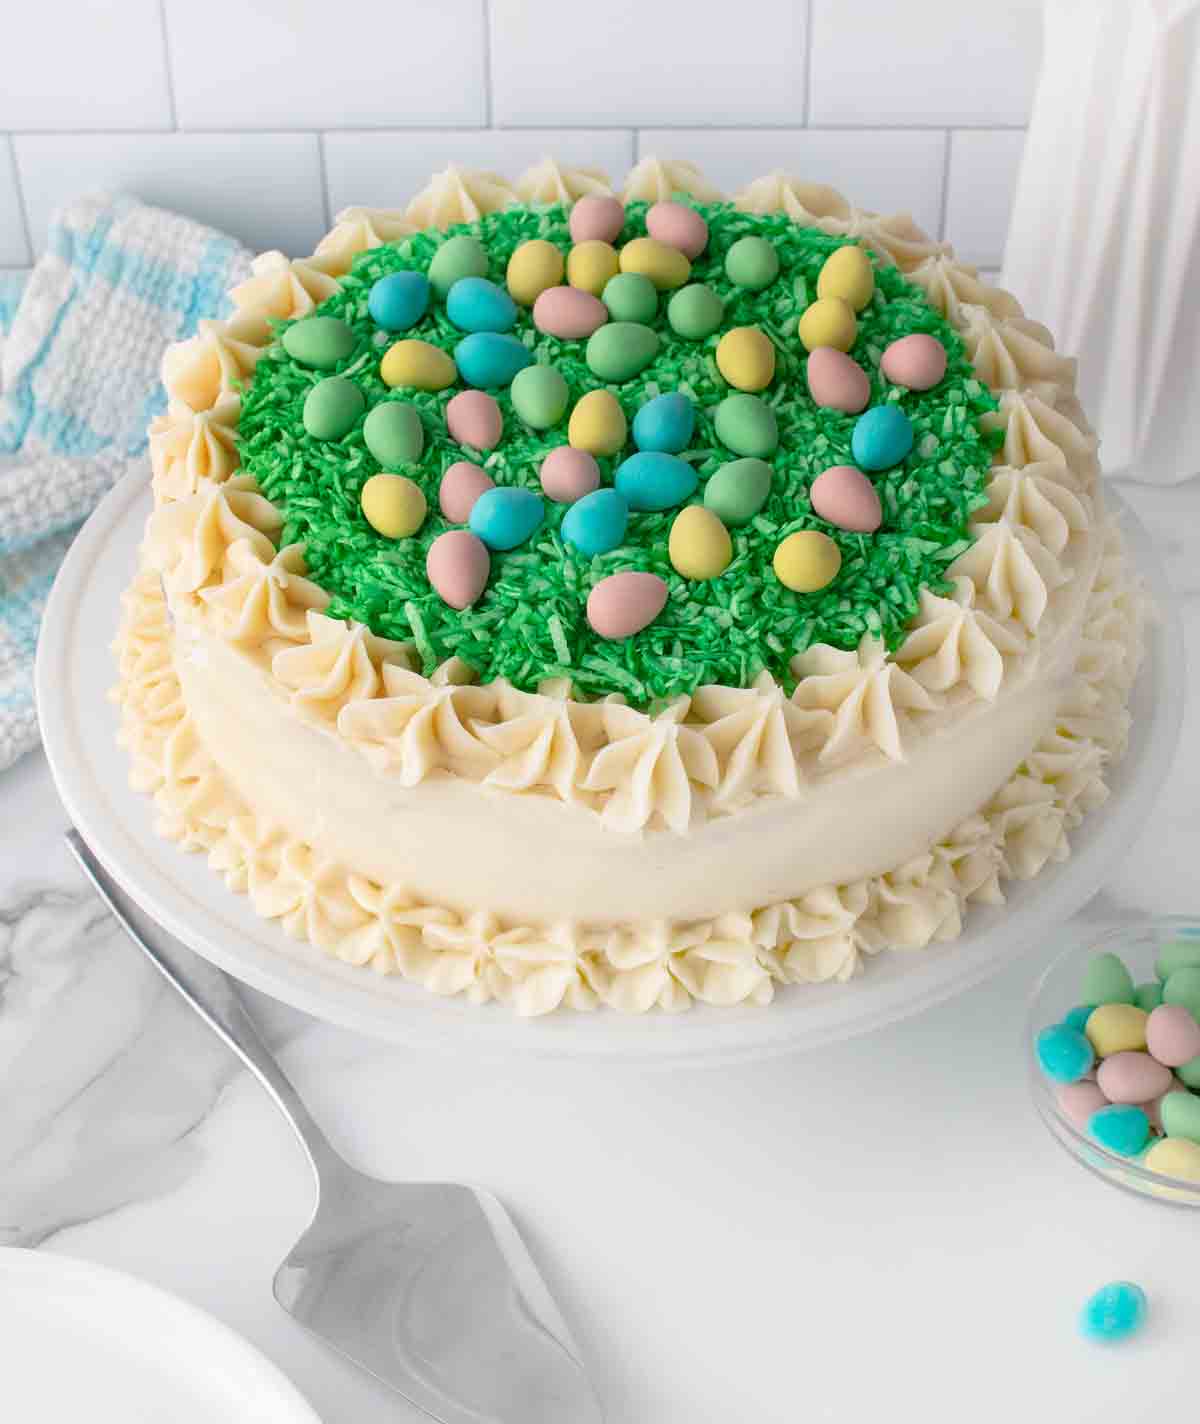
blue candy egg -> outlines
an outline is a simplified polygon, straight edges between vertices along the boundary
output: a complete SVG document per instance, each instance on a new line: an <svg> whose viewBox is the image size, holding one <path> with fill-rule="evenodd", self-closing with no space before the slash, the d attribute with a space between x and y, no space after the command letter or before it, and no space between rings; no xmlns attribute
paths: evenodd
<svg viewBox="0 0 1200 1424"><path fill-rule="evenodd" d="M469 529L492 551L506 551L514 548L526 541L540 525L544 516L544 503L540 496L524 488L498 487L485 491L475 502L471 509L468 522Z"/></svg>
<svg viewBox="0 0 1200 1424"><path fill-rule="evenodd" d="M681 504L696 490L698 477L692 465L672 453L646 451L631 456L617 468L614 479L617 491L626 498L631 511L663 511Z"/></svg>
<svg viewBox="0 0 1200 1424"><path fill-rule="evenodd" d="M855 464L864 471L878 471L890 468L900 463L912 448L914 437L912 425L908 417L894 403L870 408L857 419L851 436L851 449Z"/></svg>
<svg viewBox="0 0 1200 1424"><path fill-rule="evenodd" d="M641 408L634 417L632 429L634 441L639 450L671 453L676 454L685 449L692 438L695 424L695 410L691 400L685 395L673 392L656 396Z"/></svg>
<svg viewBox="0 0 1200 1424"><path fill-rule="evenodd" d="M1080 1315L1080 1329L1085 1336L1096 1341L1114 1342L1127 1338L1139 1330L1145 1322L1148 1309L1147 1297L1143 1289L1135 1283L1127 1281L1116 1281L1101 1287L1086 1303Z"/></svg>
<svg viewBox="0 0 1200 1424"><path fill-rule="evenodd" d="M426 314L430 296L430 284L425 274L415 271L401 271L381 278L372 285L368 299L368 311L373 320L386 331L400 331L410 329Z"/></svg>
<svg viewBox="0 0 1200 1424"><path fill-rule="evenodd" d="M1089 1071L1094 1062L1094 1053L1091 1044L1081 1031L1065 1024L1058 1024L1043 1029L1037 1036L1035 1051L1039 1065L1046 1076L1057 1082L1067 1083L1078 1081Z"/></svg>
<svg viewBox="0 0 1200 1424"><path fill-rule="evenodd" d="M489 332L478 332L467 336L455 346L454 357L459 373L467 384L478 388L501 387L509 385L518 372L533 362L533 354L519 339L511 335Z"/></svg>
<svg viewBox="0 0 1200 1424"><path fill-rule="evenodd" d="M1147 1114L1140 1107L1124 1104L1111 1104L1094 1112L1088 1121L1088 1130L1091 1136L1104 1147L1120 1156L1129 1157L1137 1156L1147 1144L1150 1134L1150 1124Z"/></svg>
<svg viewBox="0 0 1200 1424"><path fill-rule="evenodd" d="M474 333L488 332L501 333L510 331L517 321L517 306L508 292L486 278L478 276L465 276L456 281L449 290L446 300L446 309L449 320L462 330Z"/></svg>
<svg viewBox="0 0 1200 1424"><path fill-rule="evenodd" d="M628 522L629 506L624 496L613 488L600 488L576 501L566 512L561 525L561 538L589 557L609 552L619 547L624 539Z"/></svg>
<svg viewBox="0 0 1200 1424"><path fill-rule="evenodd" d="M1085 1031L1086 1024L1094 1009L1094 1005L1083 1004L1072 1008L1062 1019L1063 1024L1081 1033Z"/></svg>

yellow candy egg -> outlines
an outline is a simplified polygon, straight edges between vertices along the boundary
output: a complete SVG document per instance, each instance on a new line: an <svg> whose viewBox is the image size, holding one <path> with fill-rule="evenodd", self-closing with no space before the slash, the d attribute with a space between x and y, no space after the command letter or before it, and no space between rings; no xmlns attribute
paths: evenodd
<svg viewBox="0 0 1200 1424"><path fill-rule="evenodd" d="M839 297L823 297L811 304L800 318L798 334L803 345L810 352L821 347L830 347L845 352L853 346L857 332L857 322L851 307Z"/></svg>
<svg viewBox="0 0 1200 1424"><path fill-rule="evenodd" d="M836 249L824 263L818 276L817 293L819 298L839 298L855 311L861 311L871 300L875 285L873 268L864 249L853 244Z"/></svg>
<svg viewBox="0 0 1200 1424"><path fill-rule="evenodd" d="M796 592L809 593L821 590L833 581L841 568L841 555L838 546L826 535L817 531L799 531L785 538L776 549L773 561L774 572L782 584Z"/></svg>
<svg viewBox="0 0 1200 1424"><path fill-rule="evenodd" d="M683 577L692 580L707 580L718 576L726 569L732 559L732 545L730 535L718 517L704 506L693 505L682 509L673 522L669 535L668 552L673 567Z"/></svg>
<svg viewBox="0 0 1200 1424"><path fill-rule="evenodd" d="M564 259L560 249L545 239L534 239L521 244L513 251L506 269L507 287L512 298L521 305L531 306L543 291L561 284L564 273Z"/></svg>
<svg viewBox="0 0 1200 1424"><path fill-rule="evenodd" d="M404 339L393 344L384 355L380 369L381 378L390 388L406 387L424 391L439 391L451 385L456 379L457 371L454 361L446 352L428 342L417 339Z"/></svg>
<svg viewBox="0 0 1200 1424"><path fill-rule="evenodd" d="M1121 1051L1145 1051L1147 1044L1146 1032L1147 1014L1140 1008L1130 1004L1111 1003L1098 1006L1087 1019L1085 1033L1097 1055L1102 1058Z"/></svg>
<svg viewBox="0 0 1200 1424"><path fill-rule="evenodd" d="M625 244L620 253L620 271L647 276L659 292L678 289L688 281L692 264L683 252L656 239L647 237L635 239Z"/></svg>
<svg viewBox="0 0 1200 1424"><path fill-rule="evenodd" d="M569 285L586 291L597 297L601 295L608 281L620 271L618 253L610 244L594 238L577 244L569 250L566 265L567 281Z"/></svg>
<svg viewBox="0 0 1200 1424"><path fill-rule="evenodd" d="M727 331L719 341L715 355L719 371L728 383L741 391L757 392L766 388L774 378L776 359L775 348L768 336L757 327L738 327Z"/></svg>
<svg viewBox="0 0 1200 1424"><path fill-rule="evenodd" d="M568 423L568 439L570 446L597 456L608 456L616 453L624 446L628 431L626 416L616 398L607 390L594 390L583 396L574 407Z"/></svg>
<svg viewBox="0 0 1200 1424"><path fill-rule="evenodd" d="M361 491L360 501L363 512L368 521L377 532L389 538L402 538L414 534L424 522L427 511L427 501L420 487L412 480L404 476L390 473L379 473L367 480Z"/></svg>
<svg viewBox="0 0 1200 1424"><path fill-rule="evenodd" d="M1148 1170L1191 1183L1200 1184L1200 1144L1185 1138L1165 1138L1155 1143L1147 1154L1142 1163Z"/></svg>

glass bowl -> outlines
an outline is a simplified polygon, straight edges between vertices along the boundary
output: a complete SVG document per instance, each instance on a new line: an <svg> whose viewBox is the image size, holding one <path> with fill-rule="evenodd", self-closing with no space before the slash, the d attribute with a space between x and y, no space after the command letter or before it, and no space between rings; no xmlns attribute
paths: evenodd
<svg viewBox="0 0 1200 1424"><path fill-rule="evenodd" d="M1046 967L1033 988L1025 1025L1023 1049L1030 1076L1033 1100L1039 1115L1054 1139L1087 1169L1117 1187L1173 1205L1200 1208L1200 1185L1148 1170L1135 1159L1123 1157L1100 1145L1072 1122L1060 1109L1054 1091L1056 1085L1039 1069L1035 1049L1037 1035L1045 1027L1060 1022L1071 1009L1079 1005L1088 962L1098 953L1113 952L1125 962L1136 985L1155 979L1154 965L1161 946L1182 939L1200 939L1200 915L1155 917L1108 929L1094 930L1078 938Z"/></svg>

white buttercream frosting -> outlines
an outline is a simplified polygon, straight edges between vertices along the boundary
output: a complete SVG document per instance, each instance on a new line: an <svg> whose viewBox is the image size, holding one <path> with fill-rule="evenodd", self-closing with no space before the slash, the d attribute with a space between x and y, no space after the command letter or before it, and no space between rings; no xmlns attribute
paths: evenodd
<svg viewBox="0 0 1200 1424"><path fill-rule="evenodd" d="M1006 673L1005 657L1012 658L1025 650L1028 641L1020 628L999 621L975 606L975 587L968 577L955 578L953 595L946 598L922 589L920 612L913 628L894 656L916 682L932 692L945 693L965 683L980 699L995 700Z"/></svg>
<svg viewBox="0 0 1200 1424"><path fill-rule="evenodd" d="M170 400L166 413L154 419L148 431L155 498L159 502L182 499L194 495L207 485L224 483L238 469L237 432L241 403L236 393L219 394L211 407L197 411L178 398Z"/></svg>
<svg viewBox="0 0 1200 1424"><path fill-rule="evenodd" d="M889 661L883 643L867 634L854 652L819 644L792 658L791 669L800 680L793 699L797 707L811 711L824 711L832 715L832 725L820 753L821 762L838 764L873 748L892 760L904 760L903 736L910 712L931 711L936 707L925 688L896 662Z"/></svg>
<svg viewBox="0 0 1200 1424"><path fill-rule="evenodd" d="M272 251L259 255L252 263L251 276L230 290L230 296L237 310L251 310L275 320L294 319L305 315L337 291L339 284L318 258L289 260L282 252Z"/></svg>
<svg viewBox="0 0 1200 1424"><path fill-rule="evenodd" d="M516 181L515 190L521 201L529 205L570 204L587 195L612 195L615 191L608 175L598 168L562 166L549 156L525 171Z"/></svg>
<svg viewBox="0 0 1200 1424"><path fill-rule="evenodd" d="M406 219L415 228L446 228L453 224L474 222L484 215L519 203L518 195L505 179L492 172L465 169L452 164L444 170L433 175L425 189L412 199L406 210Z"/></svg>
<svg viewBox="0 0 1200 1424"><path fill-rule="evenodd" d="M719 189L709 182L695 165L687 161L663 159L653 156L648 156L638 162L627 177L621 193L623 202L644 201L651 203L668 200L678 194L684 194L702 202L720 201L723 196Z"/></svg>
<svg viewBox="0 0 1200 1424"><path fill-rule="evenodd" d="M350 207L337 213L334 227L318 244L311 261L334 277L342 275L349 270L355 256L362 252L400 239L414 230L403 210Z"/></svg>

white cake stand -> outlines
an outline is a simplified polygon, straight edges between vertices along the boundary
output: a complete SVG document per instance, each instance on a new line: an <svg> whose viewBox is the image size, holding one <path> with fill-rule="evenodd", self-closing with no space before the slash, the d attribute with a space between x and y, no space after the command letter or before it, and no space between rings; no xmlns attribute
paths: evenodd
<svg viewBox="0 0 1200 1424"><path fill-rule="evenodd" d="M72 545L46 609L37 661L37 697L46 752L66 811L115 878L158 922L199 953L255 988L324 1020L405 1045L486 1054L677 1064L749 1059L865 1034L980 983L1080 908L1097 890L1147 818L1172 761L1181 724L1185 682L1182 637L1171 594L1149 536L1127 507L1110 491L1136 563L1157 605L1145 666L1133 698L1134 721L1128 754L1111 776L1111 800L1072 834L1073 855L1031 881L1009 884L1004 907L974 907L961 938L917 953L883 953L853 982L781 989L769 1008L718 1009L699 1005L680 1015L561 1012L536 1021L520 1021L502 1004L479 1007L333 960L257 916L246 898L230 892L201 856L187 854L154 834L151 802L129 789L127 755L116 744L117 712L104 695L116 677L110 646L117 625L119 594L129 581L150 500L145 481L125 481L107 496Z"/></svg>

